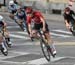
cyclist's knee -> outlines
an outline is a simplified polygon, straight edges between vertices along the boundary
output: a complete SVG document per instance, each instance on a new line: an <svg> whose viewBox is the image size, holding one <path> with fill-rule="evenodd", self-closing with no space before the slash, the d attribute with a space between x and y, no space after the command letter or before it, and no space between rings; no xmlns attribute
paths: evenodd
<svg viewBox="0 0 75 65"><path fill-rule="evenodd" d="M4 32L4 35L7 39L9 36L9 32Z"/></svg>
<svg viewBox="0 0 75 65"><path fill-rule="evenodd" d="M14 19L14 14L11 14L10 12L9 17L12 19Z"/></svg>

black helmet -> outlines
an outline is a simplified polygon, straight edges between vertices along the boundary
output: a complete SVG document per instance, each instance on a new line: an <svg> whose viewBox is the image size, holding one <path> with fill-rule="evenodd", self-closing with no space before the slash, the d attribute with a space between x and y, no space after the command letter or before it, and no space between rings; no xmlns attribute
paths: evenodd
<svg viewBox="0 0 75 65"><path fill-rule="evenodd" d="M69 12L70 10L69 6L68 8L67 6L65 9L65 12Z"/></svg>

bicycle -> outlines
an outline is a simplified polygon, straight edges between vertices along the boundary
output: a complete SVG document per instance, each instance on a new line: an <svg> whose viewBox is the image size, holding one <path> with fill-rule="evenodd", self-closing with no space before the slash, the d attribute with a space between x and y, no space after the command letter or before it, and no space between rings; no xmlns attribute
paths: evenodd
<svg viewBox="0 0 75 65"><path fill-rule="evenodd" d="M37 33L38 35L39 33L40 45L44 56L47 61L50 61L52 55L53 58L54 57L56 56L54 55L53 54L52 50L47 41L45 34L44 35L43 31L38 30ZM33 36L32 38L31 38L33 42L34 40Z"/></svg>

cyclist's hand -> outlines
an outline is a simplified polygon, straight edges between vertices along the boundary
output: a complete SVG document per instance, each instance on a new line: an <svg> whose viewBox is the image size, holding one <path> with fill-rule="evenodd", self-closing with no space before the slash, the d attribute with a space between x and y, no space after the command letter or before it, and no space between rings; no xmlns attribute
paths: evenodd
<svg viewBox="0 0 75 65"><path fill-rule="evenodd" d="M32 33L30 33L30 37L32 37Z"/></svg>
<svg viewBox="0 0 75 65"><path fill-rule="evenodd" d="M69 28L70 28L70 24L66 24L66 27Z"/></svg>

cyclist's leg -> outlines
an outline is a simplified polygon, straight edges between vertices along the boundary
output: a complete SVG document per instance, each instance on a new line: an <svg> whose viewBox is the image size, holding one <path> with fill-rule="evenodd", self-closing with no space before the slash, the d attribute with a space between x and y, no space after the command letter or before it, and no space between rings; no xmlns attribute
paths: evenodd
<svg viewBox="0 0 75 65"><path fill-rule="evenodd" d="M9 17L14 20L14 14L13 13L9 13Z"/></svg>
<svg viewBox="0 0 75 65"><path fill-rule="evenodd" d="M34 37L38 38L37 31L38 30L41 28L40 25L41 24L34 24L34 26L32 30L32 33Z"/></svg>
<svg viewBox="0 0 75 65"><path fill-rule="evenodd" d="M5 48L4 38L3 40L3 36L0 32L0 45L4 50L2 51L6 52L7 50L6 46Z"/></svg>
<svg viewBox="0 0 75 65"><path fill-rule="evenodd" d="M8 44L12 45L11 44L9 33L6 29L6 31L4 31L4 35L7 40L8 40Z"/></svg>
<svg viewBox="0 0 75 65"><path fill-rule="evenodd" d="M24 31L26 30L27 26L26 27L26 22L25 19L22 23Z"/></svg>
<svg viewBox="0 0 75 65"><path fill-rule="evenodd" d="M49 31L47 23L45 26L46 30L44 33L48 42L48 46L49 44L52 49L54 55L55 53L56 55L56 51L53 40L51 38L50 32Z"/></svg>

